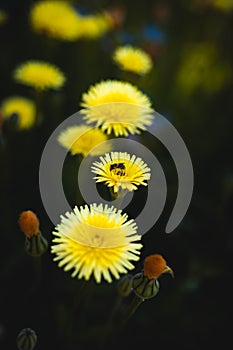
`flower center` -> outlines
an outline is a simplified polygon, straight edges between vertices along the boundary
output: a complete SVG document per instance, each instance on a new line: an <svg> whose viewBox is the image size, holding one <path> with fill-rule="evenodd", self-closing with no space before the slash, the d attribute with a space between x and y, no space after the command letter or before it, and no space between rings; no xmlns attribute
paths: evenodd
<svg viewBox="0 0 233 350"><path fill-rule="evenodd" d="M111 173L119 177L125 177L126 174L125 167L124 163L113 163L115 164L111 164L110 169Z"/></svg>
<svg viewBox="0 0 233 350"><path fill-rule="evenodd" d="M92 245L95 247L100 247L102 246L104 241L104 237L97 234L96 234L92 237L91 242L92 240Z"/></svg>

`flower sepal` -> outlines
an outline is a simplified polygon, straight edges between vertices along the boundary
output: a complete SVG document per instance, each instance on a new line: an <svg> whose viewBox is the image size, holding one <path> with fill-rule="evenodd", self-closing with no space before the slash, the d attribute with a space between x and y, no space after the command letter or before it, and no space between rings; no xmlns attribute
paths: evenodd
<svg viewBox="0 0 233 350"><path fill-rule="evenodd" d="M150 279L147 277L143 275L143 272L135 274L132 281L132 288L135 294L140 298L144 300L145 299L149 299L157 295L157 294L159 290L159 283L157 279Z"/></svg>
<svg viewBox="0 0 233 350"><path fill-rule="evenodd" d="M34 257L38 257L44 254L47 250L48 246L48 242L46 238L39 232L37 235L33 235L33 236L29 238L27 236L25 239L25 250L29 255Z"/></svg>

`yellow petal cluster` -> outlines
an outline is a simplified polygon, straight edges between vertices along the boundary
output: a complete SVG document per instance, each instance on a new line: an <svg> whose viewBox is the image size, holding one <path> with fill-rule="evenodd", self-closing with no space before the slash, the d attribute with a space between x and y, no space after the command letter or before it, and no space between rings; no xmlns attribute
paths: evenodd
<svg viewBox="0 0 233 350"><path fill-rule="evenodd" d="M137 47L134 47L130 45L127 45L123 46L117 47L113 54L113 59L119 66L122 70L130 71L140 75L144 75L149 72L152 68L153 67L153 63L151 57L143 50Z"/></svg>
<svg viewBox="0 0 233 350"><path fill-rule="evenodd" d="M34 125L36 116L36 108L34 102L30 99L19 96L12 96L2 101L1 107L1 111L4 119L8 119L15 115L17 116L17 124L19 129L28 129L32 127Z"/></svg>
<svg viewBox="0 0 233 350"><path fill-rule="evenodd" d="M80 37L81 33L81 28L78 14L68 1L60 1L49 0L43 1L35 2L32 7L30 12L29 19L32 28L35 32L39 33L43 33L52 38L58 39L66 41L72 41L76 40Z"/></svg>
<svg viewBox="0 0 233 350"><path fill-rule="evenodd" d="M151 108L151 103L148 97L144 94L135 86L127 82L115 80L108 80L106 81L102 81L90 87L88 91L82 95L82 99L81 106L85 108L80 111L84 115L84 119L88 124L93 123L103 131L109 134L113 131L116 136L128 136L129 133L133 134L140 133L140 130L145 130L147 125L151 125L153 117L153 112Z"/></svg>
<svg viewBox="0 0 233 350"><path fill-rule="evenodd" d="M144 161L140 158L133 155L132 156L126 152L111 152L110 154L108 153L100 157L100 161L93 162L92 171L98 175L94 178L98 184L98 182L103 182L108 186L113 188L115 193L119 191L120 187L121 189L131 191L136 190L139 185L147 186L147 181L151 178L150 169Z"/></svg>
<svg viewBox="0 0 233 350"><path fill-rule="evenodd" d="M134 220L127 220L128 216L115 208L100 204L98 205L94 203L89 206L79 207L75 207L71 213L67 212L65 216L61 216L61 222L56 227L53 233L54 237L51 252L56 255L53 261L59 261L58 266L63 267L65 271L73 270L72 277L83 278L88 281L92 274L98 284L101 282L102 276L107 282L112 283L112 276L118 280L121 274L125 274L128 270L132 270L135 266L130 262L139 260L140 251L142 244L137 242L141 240L141 236L137 234L137 227Z"/></svg>
<svg viewBox="0 0 233 350"><path fill-rule="evenodd" d="M72 126L62 131L58 137L58 141L62 146L66 148L70 151L72 155L81 154L85 156L88 154L93 155L91 156L102 154L110 149L110 145L105 143L101 144L108 139L106 135L100 130L95 128L91 128L85 125L79 125L77 126Z"/></svg>
<svg viewBox="0 0 233 350"><path fill-rule="evenodd" d="M15 70L13 74L14 79L18 82L22 84L30 86L40 91L50 89L58 89L62 87L65 81L65 77L59 68L52 64L45 61L35 61L31 60L21 64Z"/></svg>

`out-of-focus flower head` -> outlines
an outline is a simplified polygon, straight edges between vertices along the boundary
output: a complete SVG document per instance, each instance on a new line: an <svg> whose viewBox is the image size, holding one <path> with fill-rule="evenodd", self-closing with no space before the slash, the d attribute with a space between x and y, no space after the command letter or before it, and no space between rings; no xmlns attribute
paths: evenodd
<svg viewBox="0 0 233 350"><path fill-rule="evenodd" d="M13 97L9 97L2 101L1 108L3 119L9 119L13 117L17 117L17 125L19 129L28 129L32 127L34 125L36 117L36 110L35 103L31 100L30 99L19 96L11 96Z"/></svg>
<svg viewBox="0 0 233 350"><path fill-rule="evenodd" d="M96 128L92 128L85 125L81 125L77 126L72 126L63 131L59 134L58 139L59 143L70 151L72 155L81 154L85 157L88 153L93 156L98 155L110 150L110 145L105 143L106 144L100 145L100 144L108 139L107 135L100 130Z"/></svg>
<svg viewBox="0 0 233 350"><path fill-rule="evenodd" d="M58 89L62 87L65 81L65 77L59 68L52 64L44 61L37 61L31 60L26 62L19 65L15 70L13 74L14 79L18 82L22 84L30 86L40 91L50 89Z"/></svg>
<svg viewBox="0 0 233 350"><path fill-rule="evenodd" d="M77 40L80 36L82 31L80 24L80 17L76 10L72 6L69 2L65 1L46 0L44 1L35 2L32 6L29 16L30 23L33 30L38 33L43 33L52 38L58 39L66 41L72 41Z"/></svg>
<svg viewBox="0 0 233 350"><path fill-rule="evenodd" d="M86 15L80 15L80 28L81 34L80 36L85 39L97 39L101 37L107 32L112 29L112 22L111 18L107 12L102 13Z"/></svg>
<svg viewBox="0 0 233 350"><path fill-rule="evenodd" d="M232 70L229 64L220 59L217 50L215 46L209 43L195 43L185 47L182 55L182 59L180 67L177 73L177 84L182 90L185 95L190 95L198 89L210 94L218 92L220 89L232 79Z"/></svg>
<svg viewBox="0 0 233 350"><path fill-rule="evenodd" d="M106 131L108 135L113 131L116 136L123 135L127 137L129 133L134 134L146 129L146 126L151 125L153 117L150 99L135 86L127 82L115 80L108 80L106 81L102 81L90 87L87 93L82 94L82 99L81 106L85 108L80 111L84 116L84 118L88 124L95 123L97 127L101 127L101 131Z"/></svg>
<svg viewBox="0 0 233 350"><path fill-rule="evenodd" d="M100 157L100 162L97 161L93 163L92 171L98 175L94 178L98 184L98 182L104 182L108 186L113 188L115 193L118 192L120 187L124 190L132 191L137 189L139 185L147 186L147 181L151 178L150 169L147 165L142 159L135 156L136 155L131 155L126 152L111 152L110 154L108 153Z"/></svg>
<svg viewBox="0 0 233 350"><path fill-rule="evenodd" d="M63 267L65 271L73 270L72 277L83 278L88 281L93 273L96 283L100 283L102 276L107 282L112 283L112 276L118 280L121 274L125 274L129 270L135 269L131 261L138 261L142 244L138 242L141 240L141 236L137 234L137 226L133 219L127 221L127 214L122 214L122 211L115 208L100 204L92 204L81 208L75 207L72 213L67 212L65 216L61 216L61 223L57 225L53 234L57 237L53 239L53 244L51 248L51 252L56 255L53 261L59 261L58 266Z"/></svg>
<svg viewBox="0 0 233 350"><path fill-rule="evenodd" d="M3 10L0 9L0 25L4 24L7 20L7 13Z"/></svg>
<svg viewBox="0 0 233 350"><path fill-rule="evenodd" d="M163 29L156 25L152 24L147 24L149 25L144 26L141 31L141 38L143 45L144 50L154 59L158 58L161 54L164 47L166 43L167 37L167 35Z"/></svg>
<svg viewBox="0 0 233 350"><path fill-rule="evenodd" d="M233 11L233 1L231 0L212 0L213 4L213 6L217 9L218 9L223 12L229 12Z"/></svg>
<svg viewBox="0 0 233 350"><path fill-rule="evenodd" d="M113 54L113 59L118 65L122 70L130 71L140 75L144 75L149 72L152 68L153 67L153 63L151 58L145 51L138 47L129 45L127 45L123 46L117 47Z"/></svg>

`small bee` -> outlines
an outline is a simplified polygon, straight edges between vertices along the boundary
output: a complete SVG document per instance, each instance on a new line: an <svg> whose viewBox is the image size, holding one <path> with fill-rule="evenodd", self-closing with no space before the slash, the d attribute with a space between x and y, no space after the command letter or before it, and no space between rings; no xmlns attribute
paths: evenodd
<svg viewBox="0 0 233 350"><path fill-rule="evenodd" d="M121 176L125 176L125 167L124 163L113 163L115 164L111 164L110 169L111 172L112 170L114 174L117 175Z"/></svg>

